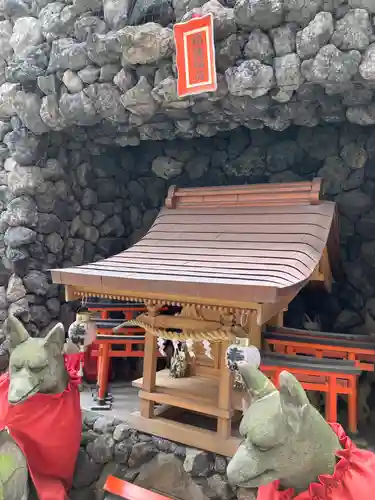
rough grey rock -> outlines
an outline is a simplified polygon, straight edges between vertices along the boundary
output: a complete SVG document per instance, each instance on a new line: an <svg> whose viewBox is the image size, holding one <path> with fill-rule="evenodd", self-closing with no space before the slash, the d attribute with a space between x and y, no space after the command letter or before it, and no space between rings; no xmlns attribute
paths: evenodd
<svg viewBox="0 0 375 500"><path fill-rule="evenodd" d="M362 169L365 165L368 158L367 152L366 152L365 148L356 143L349 143L344 146L340 152L340 156L344 162L349 168L354 169Z"/></svg>
<svg viewBox="0 0 375 500"><path fill-rule="evenodd" d="M33 164L34 160L37 160L39 144L40 144L39 139L33 134L25 128L14 130L8 133L4 136L3 141L6 145L8 149L8 153L7 158L10 152L12 160L13 160L21 165L28 165Z"/></svg>
<svg viewBox="0 0 375 500"><path fill-rule="evenodd" d="M22 56L22 54L26 53L30 46L37 46L43 42L43 37L41 28L41 24L38 19L31 17L22 17L17 19L13 27L13 32L9 42L10 45L17 56Z"/></svg>
<svg viewBox="0 0 375 500"><path fill-rule="evenodd" d="M207 0L172 0L172 5L176 18L177 21L181 21L181 20L185 14L195 8L198 8L203 6L206 1Z"/></svg>
<svg viewBox="0 0 375 500"><path fill-rule="evenodd" d="M175 15L172 6L172 2L169 0L143 0L141 1L137 0L134 4L128 17L128 23L131 25L137 25L142 24L145 22L156 21L163 26L168 26L174 19Z"/></svg>
<svg viewBox="0 0 375 500"><path fill-rule="evenodd" d="M182 162L166 157L156 157L152 163L152 170L157 177L164 179L170 179L176 177L182 173L183 168L184 164Z"/></svg>
<svg viewBox="0 0 375 500"><path fill-rule="evenodd" d="M91 15L90 13L86 13L75 21L74 26L74 36L78 41L83 42L87 40L91 34L104 34L107 30L106 24L103 20L96 16Z"/></svg>
<svg viewBox="0 0 375 500"><path fill-rule="evenodd" d="M361 8L365 9L371 13L375 14L375 6L371 0L348 0L350 7L355 8Z"/></svg>
<svg viewBox="0 0 375 500"><path fill-rule="evenodd" d="M26 290L20 277L14 274L10 277L8 284L6 292L6 298L9 303L12 303L17 301L25 297L26 295Z"/></svg>
<svg viewBox="0 0 375 500"><path fill-rule="evenodd" d="M9 59L12 56L13 50L12 46L10 42L12 34L12 23L8 20L2 20L0 23L0 51L1 57L5 60Z"/></svg>
<svg viewBox="0 0 375 500"><path fill-rule="evenodd" d="M275 52L272 44L267 34L263 32L259 29L254 29L251 33L247 42L244 48L244 52L248 59L257 59L266 64L272 64L273 59Z"/></svg>
<svg viewBox="0 0 375 500"><path fill-rule="evenodd" d="M183 17L182 21L185 21L191 18L195 15L199 15L203 16L211 13L213 18L215 40L221 40L236 32L237 28L233 9L224 6L217 0L207 0L200 8L196 8L190 11Z"/></svg>
<svg viewBox="0 0 375 500"><path fill-rule="evenodd" d="M86 450L89 456L94 459L95 462L100 463L105 463L112 459L113 453L114 441L112 436L99 436L92 442L88 443Z"/></svg>
<svg viewBox="0 0 375 500"><path fill-rule="evenodd" d="M50 75L46 76L39 76L37 79L37 83L40 90L46 95L55 94L57 90L56 79L55 75Z"/></svg>
<svg viewBox="0 0 375 500"><path fill-rule="evenodd" d="M276 81L277 85L282 93L286 94L286 100L289 100L293 92L299 87L303 80L302 76L300 72L300 59L297 54L292 53L279 57L274 58L274 68ZM280 98L277 100L281 100Z"/></svg>
<svg viewBox="0 0 375 500"><path fill-rule="evenodd" d="M309 24L307 27L297 33L296 38L296 46L298 55L303 59L309 58L316 55L321 48L326 44L327 44L331 37L333 32L333 19L331 13L327 12L319 12Z"/></svg>
<svg viewBox="0 0 375 500"><path fill-rule="evenodd" d="M351 50L353 49L362 51L367 48L370 42L372 33L372 29L370 17L367 11L363 9L355 9L349 11L344 17L337 21L335 29L331 41L335 45L342 50Z"/></svg>
<svg viewBox="0 0 375 500"><path fill-rule="evenodd" d="M31 243L36 239L37 233L29 228L18 226L20 227L11 227L6 230L4 237L4 241L9 247L14 248L18 248Z"/></svg>
<svg viewBox="0 0 375 500"><path fill-rule="evenodd" d="M84 68L78 72L78 76L83 83L90 84L94 83L98 78L100 74L100 68L94 67L96 66L89 65Z"/></svg>
<svg viewBox="0 0 375 500"><path fill-rule="evenodd" d="M61 70L65 70L69 69L75 71L81 70L89 64L89 60L85 43L76 43L74 39L66 38L62 38L52 42L49 64L47 70L49 74Z"/></svg>
<svg viewBox="0 0 375 500"><path fill-rule="evenodd" d="M366 126L375 124L375 105L371 104L367 106L349 107L346 112L346 116L349 122L360 125Z"/></svg>
<svg viewBox="0 0 375 500"><path fill-rule="evenodd" d="M55 94L53 92L52 94L45 96L42 100L40 111L40 116L43 122L52 130L56 131L60 131L67 127L68 121L64 117L59 107L59 103Z"/></svg>
<svg viewBox="0 0 375 500"><path fill-rule="evenodd" d="M4 12L7 17L11 18L16 19L20 17L27 16L30 14L30 4L22 0L4 0Z"/></svg>
<svg viewBox="0 0 375 500"><path fill-rule="evenodd" d="M364 55L361 63L359 67L359 72L362 77L365 80L375 81L375 43L369 46Z"/></svg>
<svg viewBox="0 0 375 500"><path fill-rule="evenodd" d="M50 2L39 12L39 19L41 23L42 32L47 41L50 42L59 38L63 38L67 35L71 35L73 30L73 25L80 13L79 9L73 5L65 5L65 3L59 2ZM95 3L92 3L92 7L94 7Z"/></svg>
<svg viewBox="0 0 375 500"><path fill-rule="evenodd" d="M119 62L121 55L121 47L118 34L121 33L121 29L119 32L111 32L103 34L99 33L92 35L87 42L87 50L90 60L94 63L100 66L113 62L115 63Z"/></svg>
<svg viewBox="0 0 375 500"><path fill-rule="evenodd" d="M149 64L157 62L172 55L173 40L171 28L164 28L155 23L148 23L137 27L128 26L117 32L117 37L122 53L123 66L134 64Z"/></svg>
<svg viewBox="0 0 375 500"><path fill-rule="evenodd" d="M306 0L284 0L285 17L286 21L291 22L295 22L303 26L307 24L316 14L322 7L323 3L323 0L309 0L307 3Z"/></svg>
<svg viewBox="0 0 375 500"><path fill-rule="evenodd" d="M250 29L258 28L266 30L281 25L284 14L283 9L283 2L280 0L254 0L250 2L247 0L238 0L235 4L234 11L235 19L238 25Z"/></svg>
<svg viewBox="0 0 375 500"><path fill-rule="evenodd" d="M42 305L36 305L32 304L31 306L30 304L30 318L32 322L34 322L38 329L42 329L46 327L50 324L52 318L48 311L46 307Z"/></svg>
<svg viewBox="0 0 375 500"><path fill-rule="evenodd" d="M9 305L8 313L14 316L23 320L24 321L29 321L30 319L29 305L27 300L26 298L22 298Z"/></svg>
<svg viewBox="0 0 375 500"><path fill-rule="evenodd" d="M0 86L0 115L1 119L10 117L16 114L14 106L14 101L18 92L20 88L18 84L12 83L5 83Z"/></svg>
<svg viewBox="0 0 375 500"><path fill-rule="evenodd" d="M60 98L59 105L59 109L62 117L67 124L75 125L87 126L95 124L99 119L94 104L84 91L73 94L65 94ZM47 99L53 96L48 96L43 99Z"/></svg>
<svg viewBox="0 0 375 500"><path fill-rule="evenodd" d="M107 119L112 122L121 123L128 123L128 114L123 106L120 92L115 86L109 83L95 83L87 87L84 92L86 96L88 96L90 100L94 105L97 115L103 119Z"/></svg>
<svg viewBox="0 0 375 500"><path fill-rule="evenodd" d="M235 65L236 61L242 57L242 52L247 36L234 34L224 40L216 44L216 64L218 71L223 72L229 67Z"/></svg>
<svg viewBox="0 0 375 500"><path fill-rule="evenodd" d="M79 76L74 72L70 70L66 70L63 75L62 81L70 93L77 93L83 90L83 83Z"/></svg>
<svg viewBox="0 0 375 500"><path fill-rule="evenodd" d="M309 81L321 84L325 82L330 83L338 83L349 82L358 70L361 59L361 55L360 52L353 50L346 52L342 52L333 45L329 44L321 48L316 56L313 60L306 61L302 64L301 69L302 73Z"/></svg>
<svg viewBox="0 0 375 500"><path fill-rule="evenodd" d="M28 129L36 135L40 135L48 131L48 128L42 120L40 116L41 100L36 94L22 91L18 91L13 102L14 109L21 120Z"/></svg>
<svg viewBox="0 0 375 500"><path fill-rule="evenodd" d="M143 117L148 118L152 117L156 111L158 107L157 102L153 98L151 94L152 88L145 77L142 76L139 80L137 84L122 95L120 99L123 107L135 115L138 115Z"/></svg>
<svg viewBox="0 0 375 500"><path fill-rule="evenodd" d="M102 66L100 70L100 74L99 79L100 82L112 82L115 76L119 71L120 68L118 64L107 64L103 66Z"/></svg>
<svg viewBox="0 0 375 500"><path fill-rule="evenodd" d="M6 210L1 215L0 220L8 225L13 227L20 226L24 226L32 228L36 226L38 222L38 210L36 205L33 199L25 196L21 196L10 201L8 205Z"/></svg>
<svg viewBox="0 0 375 500"><path fill-rule="evenodd" d="M325 189L328 195L336 195L340 193L345 182L349 174L349 168L345 166L342 160L337 157L334 156L326 158L323 167L319 171L319 175L324 179L325 183Z"/></svg>
<svg viewBox="0 0 375 500"><path fill-rule="evenodd" d="M36 295L40 296L44 296L48 293L49 285L47 276L43 272L35 270L31 270L23 278L23 283L27 291Z"/></svg>
<svg viewBox="0 0 375 500"><path fill-rule="evenodd" d="M45 238L45 244L47 248L51 253L55 255L62 251L64 247L64 242L60 235L57 233L49 233Z"/></svg>
<svg viewBox="0 0 375 500"><path fill-rule="evenodd" d="M230 68L226 70L225 75L229 91L232 95L239 96L249 96L253 98L260 97L268 93L274 84L274 72L272 67L261 63L257 59L245 61L236 68Z"/></svg>
<svg viewBox="0 0 375 500"><path fill-rule="evenodd" d="M132 88L136 83L136 81L134 76L130 71L123 68L114 76L113 81L116 86L123 92L126 92Z"/></svg>
<svg viewBox="0 0 375 500"><path fill-rule="evenodd" d="M295 52L296 48L296 36L297 28L295 24L291 23L287 23L273 29L271 29L269 33L272 40L276 56L281 56L285 55L289 53Z"/></svg>
<svg viewBox="0 0 375 500"><path fill-rule="evenodd" d="M209 473L213 469L213 464L212 459L209 453L196 449L191 448L187 449L185 459L183 464L184 470L190 474L194 477L198 476L203 477Z"/></svg>
<svg viewBox="0 0 375 500"><path fill-rule="evenodd" d="M42 191L44 181L43 177L41 173L41 169L37 167L27 167L14 164L12 169L8 175L8 187L12 195L16 197L25 195L32 196L41 191Z"/></svg>
<svg viewBox="0 0 375 500"><path fill-rule="evenodd" d="M5 72L6 80L13 83L21 83L26 84L37 79L40 76L44 75L48 64L49 56L49 44L43 43L37 46L26 48L22 55L16 56L8 64Z"/></svg>
<svg viewBox="0 0 375 500"><path fill-rule="evenodd" d="M41 234L49 234L55 232L59 232L61 225L61 221L57 216L53 214L49 214L39 213L38 216L38 222L36 228L37 232Z"/></svg>
<svg viewBox="0 0 375 500"><path fill-rule="evenodd" d="M106 22L109 27L115 30L124 26L127 24L128 15L130 10L131 4L130 0L103 0L104 18Z"/></svg>

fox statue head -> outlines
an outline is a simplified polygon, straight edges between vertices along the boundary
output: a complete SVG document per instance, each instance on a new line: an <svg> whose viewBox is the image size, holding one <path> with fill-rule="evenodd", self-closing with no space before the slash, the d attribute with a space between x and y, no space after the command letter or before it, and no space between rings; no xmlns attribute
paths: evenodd
<svg viewBox="0 0 375 500"><path fill-rule="evenodd" d="M237 368L241 375L251 400L250 406L245 411L240 426L240 431L243 441L227 467L228 480L234 486L255 489L279 479L281 488L294 488L296 492L302 492L322 474L332 474L336 463L335 452L340 449L339 439L329 425L320 414L310 403L303 388L296 378L286 370L279 375L279 391L259 369L246 363L242 362L237 364Z"/></svg>
<svg viewBox="0 0 375 500"><path fill-rule="evenodd" d="M31 338L22 323L15 316L8 316L8 325L10 344L9 377L10 383L8 397L9 403L14 405L21 403L37 393L54 394L62 392L66 389L68 382L68 375L65 367L63 354L65 338L65 333L63 325L59 323L51 329L45 338Z"/></svg>

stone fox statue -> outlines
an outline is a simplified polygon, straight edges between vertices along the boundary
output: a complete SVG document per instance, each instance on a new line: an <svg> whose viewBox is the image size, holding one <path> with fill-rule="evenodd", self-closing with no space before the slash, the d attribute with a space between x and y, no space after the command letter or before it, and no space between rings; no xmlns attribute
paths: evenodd
<svg viewBox="0 0 375 500"><path fill-rule="evenodd" d="M369 451L358 449L345 434L341 426L337 424L328 424L316 409L310 404L303 388L293 375L285 371L279 375L279 392L265 375L256 368L240 362L237 366L251 398L251 404L244 413L240 426L240 433L244 440L228 465L227 472L229 482L234 486L258 490L257 500L361 500L370 499L375 489L375 455Z"/></svg>
<svg viewBox="0 0 375 500"><path fill-rule="evenodd" d="M35 496L40 500L68 500L67 492L71 485L77 455L79 450L81 434L81 415L77 371L80 355L64 355L65 332L62 324L57 324L45 338L31 338L19 320L12 316L7 319L10 338L10 359L8 372L0 377L0 500L27 500L29 494L28 485L30 476Z"/></svg>

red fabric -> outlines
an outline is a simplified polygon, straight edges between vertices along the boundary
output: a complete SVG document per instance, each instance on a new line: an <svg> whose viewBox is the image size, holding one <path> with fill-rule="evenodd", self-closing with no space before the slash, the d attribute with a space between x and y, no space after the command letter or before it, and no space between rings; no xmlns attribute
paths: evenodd
<svg viewBox="0 0 375 500"><path fill-rule="evenodd" d="M63 393L54 395L36 394L18 405L9 405L8 400L9 377L7 373L0 377L0 429L7 427L8 431L21 449L27 459L30 474L37 491L39 500L68 500L67 492L71 487L76 460L80 445L82 426L80 404L80 397L78 387L80 380L76 372L79 368L80 354L65 355L65 362L70 378L67 389Z"/></svg>
<svg viewBox="0 0 375 500"><path fill-rule="evenodd" d="M283 491L279 491L279 482L276 481L268 485L259 488L258 493L257 500L366 500L371 498L375 489L375 454L369 451L357 448L351 440L346 436L342 427L338 424L331 424L331 426L339 438L342 449L337 452L337 456L339 460L335 468L333 475L323 475L319 477L317 483L312 483L307 491L296 495L293 489Z"/></svg>

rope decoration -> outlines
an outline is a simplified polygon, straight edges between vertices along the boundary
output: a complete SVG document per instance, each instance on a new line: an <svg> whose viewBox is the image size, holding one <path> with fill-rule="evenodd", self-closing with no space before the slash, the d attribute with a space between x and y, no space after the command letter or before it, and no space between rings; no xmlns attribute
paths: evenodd
<svg viewBox="0 0 375 500"><path fill-rule="evenodd" d="M230 339L235 338L234 335L227 331L228 330L221 329L210 331L202 332L190 330L178 331L168 330L155 328L140 321L134 320L130 320L127 322L144 329L147 332L157 337L160 337L166 340L186 341L187 340L198 341L203 341L218 342Z"/></svg>

